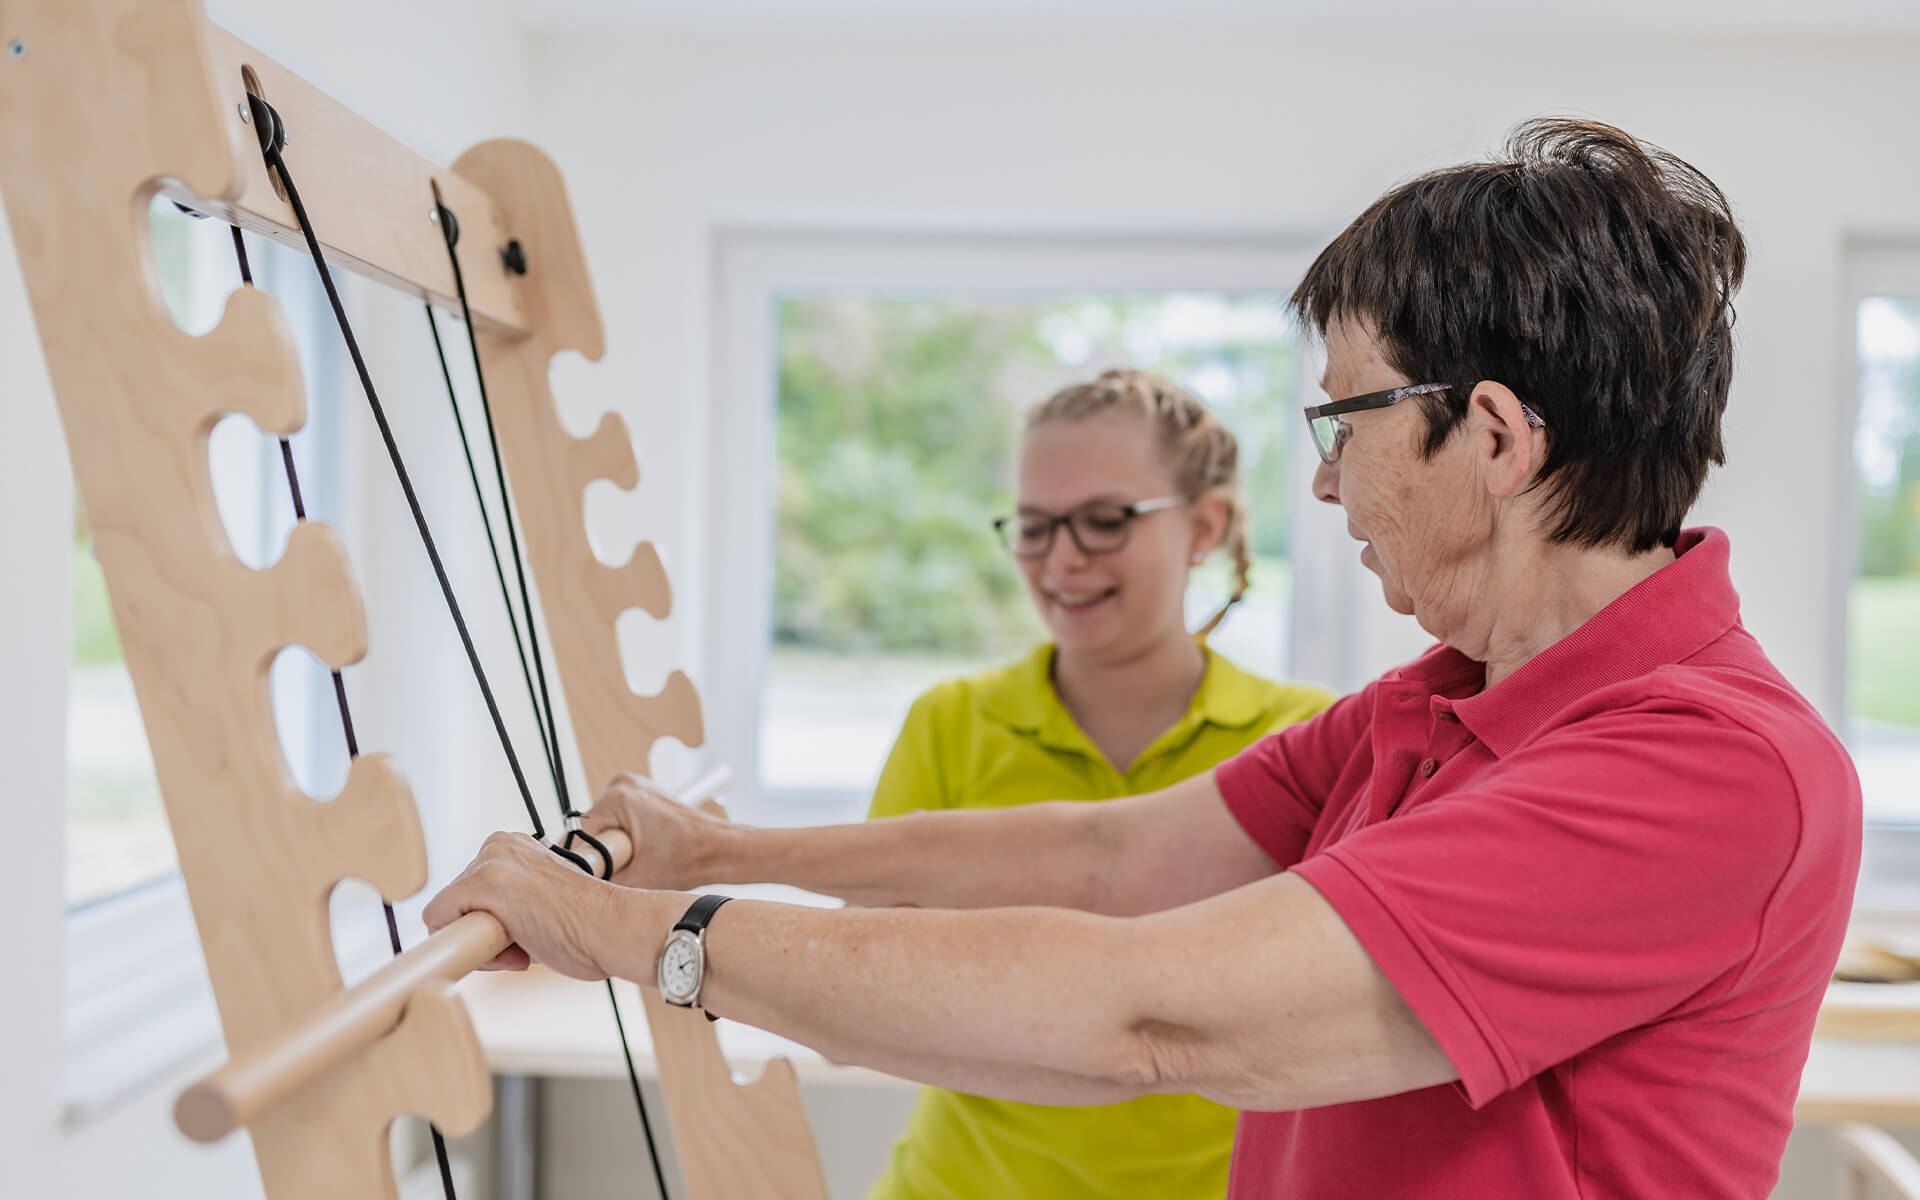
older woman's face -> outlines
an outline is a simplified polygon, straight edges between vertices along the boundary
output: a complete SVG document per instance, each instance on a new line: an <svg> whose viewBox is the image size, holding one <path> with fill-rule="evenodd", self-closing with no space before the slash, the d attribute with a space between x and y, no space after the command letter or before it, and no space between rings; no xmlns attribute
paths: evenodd
<svg viewBox="0 0 1920 1200"><path fill-rule="evenodd" d="M1351 430L1336 464L1321 464L1312 480L1315 497L1343 508L1350 536L1363 543L1360 561L1380 578L1387 603L1396 611L1416 615L1438 637L1473 591L1473 565L1491 532L1492 505L1476 481L1460 437L1453 438L1430 461L1419 454L1426 427L1414 399L1390 407L1343 416ZM1361 325L1335 321L1327 330L1327 367L1322 386L1332 400L1429 380L1409 380L1384 361L1373 336Z"/></svg>

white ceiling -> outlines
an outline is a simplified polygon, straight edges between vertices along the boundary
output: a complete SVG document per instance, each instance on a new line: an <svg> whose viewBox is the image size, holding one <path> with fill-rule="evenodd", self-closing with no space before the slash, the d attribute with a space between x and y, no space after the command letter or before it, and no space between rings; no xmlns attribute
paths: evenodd
<svg viewBox="0 0 1920 1200"><path fill-rule="evenodd" d="M909 33L922 30L994 30L1204 27L1307 27L1384 32L1469 26L1553 32L1619 31L1719 32L1728 35L1887 32L1920 33L1920 0L1410 0L503 0L527 28L576 31L660 27L751 32L817 30Z"/></svg>

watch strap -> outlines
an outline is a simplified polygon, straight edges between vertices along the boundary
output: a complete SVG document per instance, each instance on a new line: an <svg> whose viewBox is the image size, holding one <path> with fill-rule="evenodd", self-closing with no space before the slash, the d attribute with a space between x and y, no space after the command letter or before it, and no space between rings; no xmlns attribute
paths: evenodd
<svg viewBox="0 0 1920 1200"><path fill-rule="evenodd" d="M695 900L677 924L672 927L674 932L685 930L696 933L701 933L709 922L717 909L729 901L732 897L720 894L703 894Z"/></svg>

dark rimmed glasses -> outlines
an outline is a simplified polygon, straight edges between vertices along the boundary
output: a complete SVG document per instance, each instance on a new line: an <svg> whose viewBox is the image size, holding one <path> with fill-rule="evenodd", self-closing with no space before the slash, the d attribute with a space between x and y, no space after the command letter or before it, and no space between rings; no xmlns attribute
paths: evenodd
<svg viewBox="0 0 1920 1200"><path fill-rule="evenodd" d="M1122 504L1109 501L1088 502L1060 515L1032 511L996 518L993 524L1008 552L1019 560L1045 559L1053 547L1058 529L1065 526L1076 547L1084 554L1097 555L1117 552L1127 544L1136 517L1188 504L1187 497L1169 496Z"/></svg>
<svg viewBox="0 0 1920 1200"><path fill-rule="evenodd" d="M1317 450L1322 461L1330 465L1338 462L1343 446L1351 435L1351 426L1337 418L1349 413L1389 407L1406 398L1450 389L1453 385L1442 383L1427 383L1403 386L1360 395L1305 409L1305 415ZM1546 422L1522 401L1520 410L1530 427L1543 428Z"/></svg>

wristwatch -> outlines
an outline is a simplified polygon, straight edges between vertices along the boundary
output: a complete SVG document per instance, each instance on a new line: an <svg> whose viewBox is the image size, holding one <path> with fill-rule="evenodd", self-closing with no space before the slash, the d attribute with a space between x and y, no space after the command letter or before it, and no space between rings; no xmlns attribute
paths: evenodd
<svg viewBox="0 0 1920 1200"><path fill-rule="evenodd" d="M716 911L732 897L718 894L706 894L698 897L669 934L658 961L657 973L659 989L665 1002L682 1007L697 1007L704 978L705 957L704 938L707 925ZM709 1020L716 1019L708 1012Z"/></svg>

